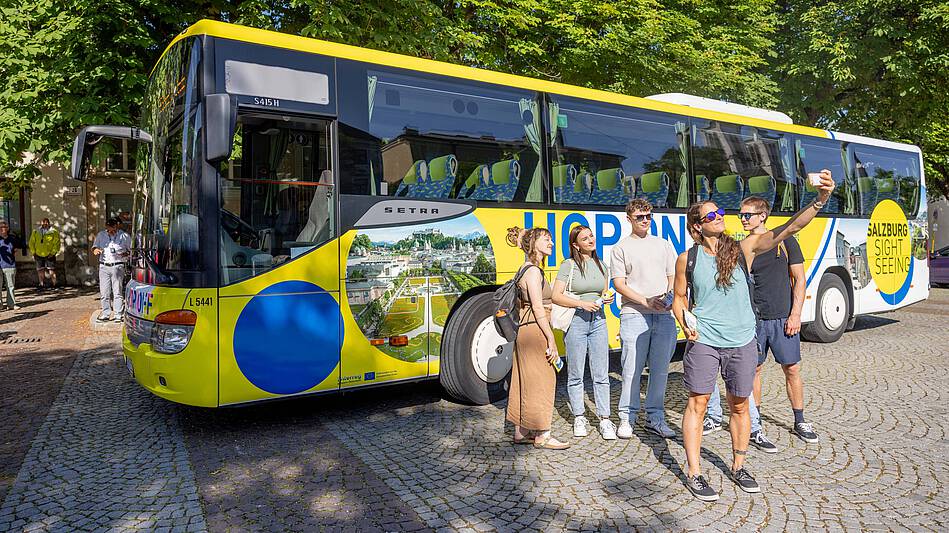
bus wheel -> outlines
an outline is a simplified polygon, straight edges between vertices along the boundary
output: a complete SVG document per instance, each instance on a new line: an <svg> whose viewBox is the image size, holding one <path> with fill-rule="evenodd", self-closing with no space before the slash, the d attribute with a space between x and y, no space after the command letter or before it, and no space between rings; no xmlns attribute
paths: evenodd
<svg viewBox="0 0 949 533"><path fill-rule="evenodd" d="M850 305L846 286L839 276L832 274L824 274L819 285L815 314L815 320L804 328L805 338L814 341L828 343L837 341L846 329L851 319Z"/></svg>
<svg viewBox="0 0 949 533"><path fill-rule="evenodd" d="M482 293L465 300L453 313L443 333L440 366L440 382L447 392L456 399L479 405L491 403L507 397L513 359L514 343L508 343L496 330L493 321L495 306L492 293Z"/></svg>

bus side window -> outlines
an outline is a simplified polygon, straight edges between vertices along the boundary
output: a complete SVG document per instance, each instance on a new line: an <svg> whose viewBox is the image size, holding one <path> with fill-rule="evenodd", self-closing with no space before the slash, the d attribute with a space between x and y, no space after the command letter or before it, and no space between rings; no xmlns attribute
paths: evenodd
<svg viewBox="0 0 949 533"><path fill-rule="evenodd" d="M857 184L860 209L863 214L869 215L878 203L887 199L897 202L907 216L915 215L918 208L920 179L919 160L917 153L851 143L848 148L848 154Z"/></svg>
<svg viewBox="0 0 949 533"><path fill-rule="evenodd" d="M688 203L688 188L686 174L688 156L685 146L686 119L675 115L616 105L587 101L551 94L548 126L553 148L551 173L554 204L625 205L632 198L645 198L656 208L686 207Z"/></svg>
<svg viewBox="0 0 949 533"><path fill-rule="evenodd" d="M816 198L818 193L816 188L809 184L806 174L819 172L823 169L829 169L837 186L821 212L828 214L857 214L857 184L849 178L844 162L845 153L840 141L803 137L798 137L796 144L796 159L799 179L800 205L805 206Z"/></svg>

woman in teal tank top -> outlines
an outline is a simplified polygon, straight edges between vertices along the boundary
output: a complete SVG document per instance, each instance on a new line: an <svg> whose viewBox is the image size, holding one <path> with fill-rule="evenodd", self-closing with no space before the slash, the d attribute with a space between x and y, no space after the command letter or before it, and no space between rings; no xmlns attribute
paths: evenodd
<svg viewBox="0 0 949 533"><path fill-rule="evenodd" d="M683 419L683 439L687 457L687 489L701 501L715 501L719 496L702 475L700 460L703 417L719 372L725 380L727 398L732 415L730 421L733 459L730 476L742 491L753 493L761 492L759 485L743 465L750 437L750 423L748 398L751 394L758 357L755 317L745 272L750 268L756 254L766 252L805 227L825 204L835 186L830 171L822 170L817 199L800 210L783 225L765 233L750 235L739 243L725 232L724 211L711 201L697 202L687 211L687 226L696 246L692 278L694 308L689 311L687 271L688 251L681 254L676 263L675 292L673 312L689 342L683 361L683 382L690 395Z"/></svg>

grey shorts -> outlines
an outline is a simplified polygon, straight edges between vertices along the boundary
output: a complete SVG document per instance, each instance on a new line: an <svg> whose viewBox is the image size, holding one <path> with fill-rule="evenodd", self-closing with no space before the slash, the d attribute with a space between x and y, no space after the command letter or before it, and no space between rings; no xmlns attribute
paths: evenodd
<svg viewBox="0 0 949 533"><path fill-rule="evenodd" d="M773 354L775 361L782 365L793 365L801 362L800 337L799 333L789 337L785 333L786 318L759 321L757 331L759 354L758 365L762 364L766 361L768 350Z"/></svg>
<svg viewBox="0 0 949 533"><path fill-rule="evenodd" d="M754 339L746 345L735 348L717 348L697 342L690 343L683 358L684 374L683 381L686 389L695 394L712 394L719 372L724 379L727 392L736 397L746 397L751 396L758 359L758 342Z"/></svg>
<svg viewBox="0 0 949 533"><path fill-rule="evenodd" d="M36 270L49 269L55 269L55 256L47 257L39 256L35 256Z"/></svg>

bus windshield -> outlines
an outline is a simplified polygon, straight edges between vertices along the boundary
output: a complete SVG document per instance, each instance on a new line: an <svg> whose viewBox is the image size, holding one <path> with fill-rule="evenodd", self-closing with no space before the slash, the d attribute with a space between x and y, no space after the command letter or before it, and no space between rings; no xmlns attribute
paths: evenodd
<svg viewBox="0 0 949 533"><path fill-rule="evenodd" d="M201 47L198 39L190 38L176 43L157 65L148 86L143 107L142 128L152 134L153 145L140 145L134 197L134 218L132 224L132 239L136 260L134 278L159 284L185 285L190 277L179 273L200 270L199 238L200 218L198 195L200 176L200 141L201 119L198 81ZM149 279L147 265L172 275L166 279Z"/></svg>

